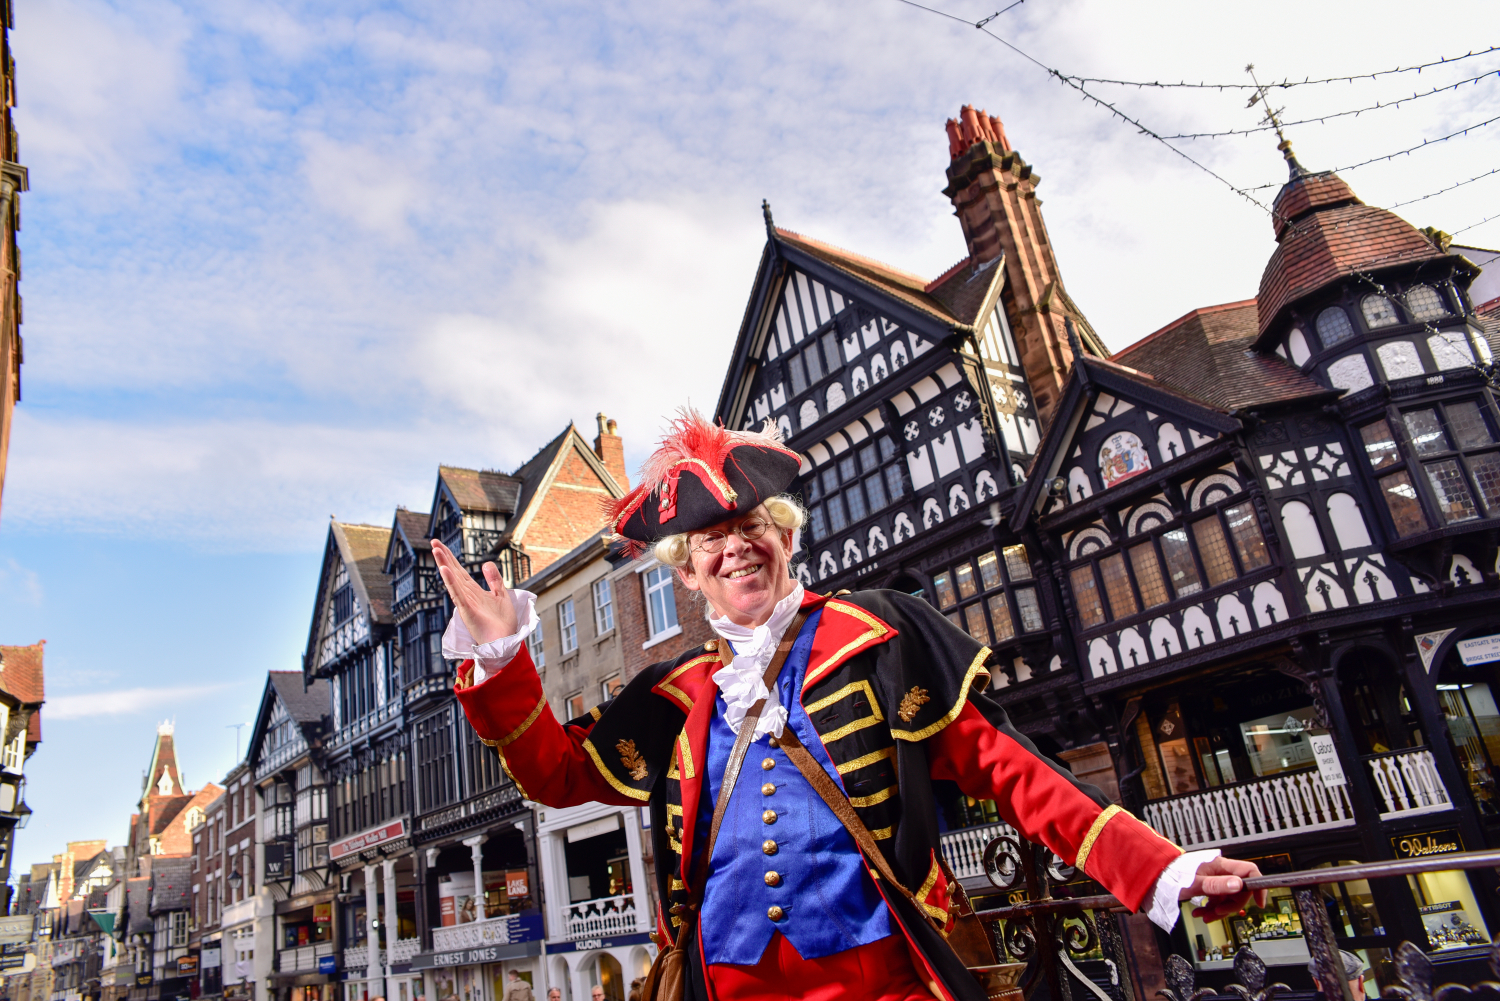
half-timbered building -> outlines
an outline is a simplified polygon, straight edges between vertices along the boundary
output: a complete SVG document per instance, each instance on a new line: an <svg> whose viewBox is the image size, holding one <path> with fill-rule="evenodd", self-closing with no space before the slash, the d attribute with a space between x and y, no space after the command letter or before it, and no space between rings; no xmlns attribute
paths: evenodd
<svg viewBox="0 0 1500 1001"><path fill-rule="evenodd" d="M298 1001L333 1001L338 979L334 954L337 932L334 904L339 885L330 874L327 743L332 726L330 684L322 678L307 680L301 671L271 671L268 676L250 740L246 762L253 777L259 801L258 887L273 901L273 914L265 915L260 931L270 933L271 942L259 941L254 979L265 988L257 990L257 1001L286 1001L296 989Z"/></svg>
<svg viewBox="0 0 1500 1001"><path fill-rule="evenodd" d="M1185 847L1217 847L1275 869L1483 847L1500 833L1492 763L1500 749L1500 716L1492 696L1500 647L1494 588L1500 585L1500 417L1494 406L1494 298L1476 261L1493 259L1361 202L1337 175L1292 168L1273 210L1275 246L1255 299L1198 309L1112 356L1066 293L1035 198L1036 174L1012 148L999 121L968 108L949 125L948 187L970 255L932 282L773 225L767 208L767 240L717 410L735 428L773 421L805 459L797 489L811 516L795 561L801 581L820 590L889 587L920 594L993 650L988 685L1037 745ZM1340 941L1388 981L1389 951L1403 938L1430 944L1441 961L1462 961L1500 919L1493 886L1457 873L1436 873L1401 884L1332 884L1325 889ZM1239 945L1252 944L1286 983L1308 983L1295 909L1276 903L1209 927L1186 914L1169 942L1136 922L1137 988L1151 981L1150 955L1176 950L1212 977ZM943 818L948 859L970 887L983 887L979 851L1002 826L992 806L953 792Z"/></svg>

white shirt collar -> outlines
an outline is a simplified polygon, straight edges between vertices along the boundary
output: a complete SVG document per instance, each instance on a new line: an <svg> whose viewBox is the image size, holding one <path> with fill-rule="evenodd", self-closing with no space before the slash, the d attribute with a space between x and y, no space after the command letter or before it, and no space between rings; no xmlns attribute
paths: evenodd
<svg viewBox="0 0 1500 1001"><path fill-rule="evenodd" d="M787 709L780 704L776 691L766 687L763 677L786 631L802 604L804 589L800 582L796 582L791 592L777 603L766 623L754 628L738 625L726 617L710 614L710 627L723 639L734 644L734 660L715 672L713 678L726 704L725 719L736 736L743 718L756 701L763 698L768 701L757 722L753 740L769 734L780 736L787 720Z"/></svg>

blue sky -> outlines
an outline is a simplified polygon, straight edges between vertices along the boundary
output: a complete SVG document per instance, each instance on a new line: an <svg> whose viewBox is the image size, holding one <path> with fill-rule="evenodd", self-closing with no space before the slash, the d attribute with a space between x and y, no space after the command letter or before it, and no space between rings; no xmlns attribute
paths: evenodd
<svg viewBox="0 0 1500 1001"><path fill-rule="evenodd" d="M618 419L633 466L676 404L713 406L764 238L759 203L768 197L779 224L935 277L965 253L942 188L947 157L943 121L971 102L1004 119L1010 140L1043 178L1039 194L1070 292L1111 346L1121 348L1194 307L1251 297L1273 244L1266 215L973 28L891 0L706 2L195 4L147 0L16 0L19 148L32 176L22 231L26 361L0 523L0 639L48 642L46 740L29 767L33 824L20 837L17 862L41 861L70 838L122 838L158 720L176 718L182 767L194 785L219 777L234 759L234 723L252 718L266 670L298 668L328 516L387 524L396 505L427 506L438 462L511 469L572 419L589 431L600 409ZM1440 18L1405 4L1203 3L1029 0L989 25L1046 64L1093 77L1241 82L1252 60L1263 80L1366 72L1458 54L1500 40L1493 3L1447 3ZM1357 163L1500 116L1500 80L1490 79L1400 108L1289 129L1303 163L1314 170ZM1387 206L1489 171L1500 158L1500 125L1344 175L1367 202ZM1289 89L1272 98L1292 121L1393 99L1500 67L1500 54L1372 82ZM1096 88L1163 133L1255 127L1243 93ZM1270 135L1180 142L1179 146L1237 185L1277 184L1285 175ZM1455 230L1495 212L1500 174L1400 210L1416 225ZM994 12L994 0L933 2L972 21ZM1498 221L1459 237L1481 245L1500 245Z"/></svg>

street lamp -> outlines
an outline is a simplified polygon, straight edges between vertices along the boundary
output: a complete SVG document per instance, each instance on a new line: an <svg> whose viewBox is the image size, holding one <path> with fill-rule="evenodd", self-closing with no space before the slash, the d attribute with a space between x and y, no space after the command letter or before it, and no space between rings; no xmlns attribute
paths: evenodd
<svg viewBox="0 0 1500 1001"><path fill-rule="evenodd" d="M236 866L228 878L227 881L231 888L235 890L239 889L243 883L243 877Z"/></svg>

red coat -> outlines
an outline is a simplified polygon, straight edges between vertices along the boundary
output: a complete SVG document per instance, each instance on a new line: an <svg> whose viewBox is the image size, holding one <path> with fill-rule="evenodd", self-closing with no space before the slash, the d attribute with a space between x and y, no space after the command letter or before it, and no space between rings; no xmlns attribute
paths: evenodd
<svg viewBox="0 0 1500 1001"><path fill-rule="evenodd" d="M1101 805L1102 795L1041 755L987 694L989 652L922 601L894 591L865 591L834 598L806 594L803 609L823 607L802 689L802 701L857 811L897 874L935 918L945 918L949 887L940 866L935 780L950 780L972 797L990 799L1022 836L1045 845L1138 911L1161 872L1182 851L1119 807ZM593 801L651 807L659 896L668 909L656 917L666 938L680 922L672 910L688 899L686 860L692 858L710 721L717 691L711 677L721 664L716 644L643 670L614 699L563 725L554 719L526 649L480 685L470 685L471 666L461 668L455 691L479 737L495 746L507 771L529 799L558 808ZM897 894L886 894L887 903L926 964L928 979L948 997L976 997L974 984L931 928Z"/></svg>

